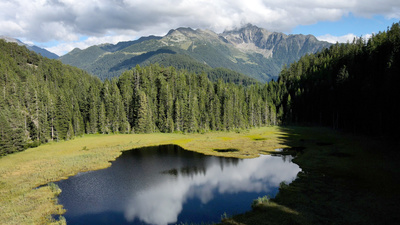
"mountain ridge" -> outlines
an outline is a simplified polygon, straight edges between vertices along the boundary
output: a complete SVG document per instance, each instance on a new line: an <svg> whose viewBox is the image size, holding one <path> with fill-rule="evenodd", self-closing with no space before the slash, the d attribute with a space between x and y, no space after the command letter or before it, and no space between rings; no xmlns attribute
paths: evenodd
<svg viewBox="0 0 400 225"><path fill-rule="evenodd" d="M47 50L43 48L41 48L35 45L29 45L25 43L24 43L18 39L13 38L11 37L0 35L0 39L2 39L6 41L7 42L13 42L18 44L18 45L27 47L28 49L37 53L41 55L50 59L58 59L59 57L58 55Z"/></svg>
<svg viewBox="0 0 400 225"><path fill-rule="evenodd" d="M207 29L193 29L189 27L181 27L171 30L164 36L152 36L142 37L134 41L120 42L116 44L108 44L96 45L80 51L74 50L59 58L64 63L76 66L104 79L119 76L123 71L139 65L147 65L151 63L158 63L164 66L170 66L172 59L177 60L174 54L181 55L189 59L188 61L200 63L212 68L223 67L248 76L263 82L273 79L277 79L279 73L283 65L296 61L303 55L317 52L332 45L328 42L318 41L313 35L287 35L282 33L274 32L249 24L244 27L223 32L219 34Z"/></svg>

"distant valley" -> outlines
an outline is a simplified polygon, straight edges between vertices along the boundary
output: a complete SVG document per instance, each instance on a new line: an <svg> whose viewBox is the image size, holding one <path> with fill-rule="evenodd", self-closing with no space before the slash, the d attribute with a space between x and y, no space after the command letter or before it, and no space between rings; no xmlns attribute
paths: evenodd
<svg viewBox="0 0 400 225"><path fill-rule="evenodd" d="M135 41L121 42L115 44L105 44L93 46L83 50L77 48L59 58L63 63L75 66L99 77L103 80L107 78L118 77L123 71L133 68L138 64L142 66L157 63L164 66L171 66L197 73L206 72L212 81L219 77L214 74L221 76L233 76L240 80L246 80L245 75L261 82L277 79L283 65L287 65L299 59L303 55L317 52L331 45L330 43L317 40L313 35L287 35L282 33L272 32L250 25L238 29L226 31L221 34L208 30L185 28L172 29L167 35L162 37L154 36L142 37ZM245 81L252 83L252 79ZM222 74L220 68L224 68Z"/></svg>

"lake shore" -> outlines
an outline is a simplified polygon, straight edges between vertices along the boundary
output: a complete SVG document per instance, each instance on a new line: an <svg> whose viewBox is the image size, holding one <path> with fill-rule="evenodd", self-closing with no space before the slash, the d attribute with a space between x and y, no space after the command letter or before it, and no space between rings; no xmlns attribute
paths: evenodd
<svg viewBox="0 0 400 225"><path fill-rule="evenodd" d="M124 134L102 135L87 135L67 141L49 143L44 145L0 158L0 216L0 221L4 224L65 224L64 220L55 220L52 215L62 215L65 211L62 206L57 203L57 194L59 190L45 184L68 178L80 172L102 169L111 166L110 161L115 160L123 151L141 147L165 144L175 144L189 150L211 155L242 158L253 158L261 154L266 154L276 149L288 147L281 142L288 135L278 127L266 127L236 132L213 132L202 134L164 134L160 133L150 134ZM234 149L236 151L223 151Z"/></svg>
<svg viewBox="0 0 400 225"><path fill-rule="evenodd" d="M398 145L391 142L382 145L383 141L370 138L342 134L323 128L280 127L266 127L236 132L214 132L202 134L137 134L87 135L73 140L47 144L0 158L0 220L2 224L65 224L65 219L57 220L51 215L62 215L65 210L57 202L58 189L46 184L63 179L81 172L96 170L108 167L123 151L141 147L166 144L175 144L189 150L211 155L244 158L256 157L260 154L282 154L276 150L282 149L284 154L296 155L294 162L302 168L303 172L299 173L298 178L290 184L282 184L279 192L276 198L255 207L252 211L223 220L223 224L334 224L363 223L372 224L393 222L399 220L397 203L400 199L398 190L400 177L396 162L399 155L397 151Z"/></svg>

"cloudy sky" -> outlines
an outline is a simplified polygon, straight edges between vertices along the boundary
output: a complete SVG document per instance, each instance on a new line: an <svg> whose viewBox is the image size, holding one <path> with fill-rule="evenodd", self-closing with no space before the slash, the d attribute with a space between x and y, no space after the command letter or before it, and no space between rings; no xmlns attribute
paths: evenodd
<svg viewBox="0 0 400 225"><path fill-rule="evenodd" d="M270 30L293 34L299 33L316 35L319 39L334 42L338 41L343 42L356 36L365 36L384 30L393 23L400 21L400 0L244 0L116 0L0 0L0 35L4 35L17 38L26 43L38 45L58 54L62 55L76 47L82 48L101 43L116 43L120 41L134 40L142 36L155 35L164 35L171 29L182 27L188 27L212 30L219 33L227 29L238 27L248 23Z"/></svg>

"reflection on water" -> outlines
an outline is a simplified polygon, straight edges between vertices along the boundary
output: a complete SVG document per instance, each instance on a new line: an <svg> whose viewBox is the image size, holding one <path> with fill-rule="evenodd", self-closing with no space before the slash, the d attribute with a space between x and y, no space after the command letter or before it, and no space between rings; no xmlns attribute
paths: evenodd
<svg viewBox="0 0 400 225"><path fill-rule="evenodd" d="M125 152L107 169L80 174L57 183L62 190L59 200L67 210L65 217L68 224L153 224L160 225L184 222L218 222L224 213L230 215L250 210L252 200L263 195L275 196L281 181L291 182L300 170L298 166L285 158L264 155L254 159L237 159L208 156L184 150L176 146L170 146L150 147Z"/></svg>

